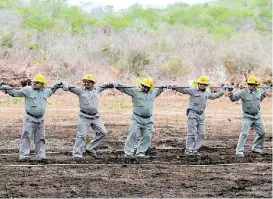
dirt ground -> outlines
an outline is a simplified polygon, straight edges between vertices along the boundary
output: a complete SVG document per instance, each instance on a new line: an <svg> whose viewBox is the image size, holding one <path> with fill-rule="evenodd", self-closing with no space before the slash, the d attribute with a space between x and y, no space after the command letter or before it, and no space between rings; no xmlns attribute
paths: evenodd
<svg viewBox="0 0 273 199"><path fill-rule="evenodd" d="M17 197L150 197L156 198L163 197L168 198L172 197L189 198L203 197L232 198L272 198L272 98L266 98L262 103L261 109L267 132L263 155L256 155L251 153L251 147L256 133L251 129L245 148L245 157L240 159L235 157L235 150L241 127L241 120L242 112L240 103L231 103L227 97L210 101L206 110L206 136L204 146L201 151L202 155L194 158L187 158L184 154L186 133L187 129L185 112L188 105L188 96L166 92L157 98L154 109L155 133L151 149L149 151L149 158L142 159L124 158L122 149L129 127L132 108L131 99L127 96L121 95L115 96L106 93L100 97L100 109L101 117L108 131L107 137L96 159L86 155L83 163L77 163L73 161L71 154L76 135L77 115L79 110L77 98L74 94L59 92L50 98L46 113L46 130L47 162L43 164L36 163L33 159L25 163L18 163L18 151L20 136L22 130L23 114L24 109L22 101L0 93L0 132L1 136L0 145L0 198ZM92 139L92 132L88 140Z"/></svg>

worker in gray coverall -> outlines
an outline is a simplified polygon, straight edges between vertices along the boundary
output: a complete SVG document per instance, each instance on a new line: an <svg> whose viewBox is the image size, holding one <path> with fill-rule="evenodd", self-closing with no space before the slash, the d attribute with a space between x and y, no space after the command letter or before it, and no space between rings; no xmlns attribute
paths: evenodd
<svg viewBox="0 0 273 199"><path fill-rule="evenodd" d="M102 143L106 135L107 131L105 127L100 118L98 111L99 106L98 101L98 94L107 88L112 88L108 84L101 87L95 87L95 82L94 78L92 74L86 74L82 80L83 82L83 86L76 87L63 83L63 88L65 91L69 91L73 93L78 95L79 101L80 110L77 128L77 134L75 144L73 150L73 157L78 161L83 161L83 155L84 151L89 155L95 157L97 156L96 152L98 148ZM95 132L95 136L87 146L85 151L84 149L86 138L90 133L90 125Z"/></svg>
<svg viewBox="0 0 273 199"><path fill-rule="evenodd" d="M208 99L212 100L221 97L225 91L225 86L218 92L213 94L205 89L209 84L209 79L205 76L200 76L197 81L197 88L194 87L190 88L180 88L173 85L169 87L181 93L190 95L189 107L187 110L188 122L187 120L188 125L188 129L186 145L185 155L193 156L200 155L199 150L203 144L205 136L205 110L207 103Z"/></svg>
<svg viewBox="0 0 273 199"><path fill-rule="evenodd" d="M164 88L158 88L154 89L153 82L152 78L144 78L140 84L140 88L128 88L124 85L119 84L115 83L114 85L116 89L132 97L133 105L133 112L131 120L130 129L129 135L127 137L124 148L125 157L134 157L134 150L137 139L138 132L140 131L141 135L138 146L137 145L137 150L135 155L138 157L145 157L147 151L151 145L152 137L154 133L153 110L153 106L155 98L159 96L163 92Z"/></svg>
<svg viewBox="0 0 273 199"><path fill-rule="evenodd" d="M247 82L248 88L242 90L236 94L233 93L233 87L228 88L229 92L229 97L232 102L237 101L241 99L242 101L243 116L242 123L242 130L240 135L238 141L236 149L236 156L240 157L244 157L244 147L249 131L251 125L253 125L256 133L257 134L252 148L252 152L260 154L262 151L265 139L265 128L263 120L261 118L260 107L260 103L265 97L267 90L261 93L259 89L255 88L259 85L257 78L253 76L249 77Z"/></svg>
<svg viewBox="0 0 273 199"><path fill-rule="evenodd" d="M56 83L53 87L47 88L46 80L44 76L40 74L37 74L32 81L33 85L24 87L19 90L13 89L5 85L0 88L11 96L14 97L25 97L25 111L24 120L23 131L20 142L19 161L24 162L29 159L30 149L31 136L34 135L35 147L35 157L38 162L45 162L45 127L44 120L45 110L47 103L47 98L48 98L57 91L57 89L61 87L61 82Z"/></svg>

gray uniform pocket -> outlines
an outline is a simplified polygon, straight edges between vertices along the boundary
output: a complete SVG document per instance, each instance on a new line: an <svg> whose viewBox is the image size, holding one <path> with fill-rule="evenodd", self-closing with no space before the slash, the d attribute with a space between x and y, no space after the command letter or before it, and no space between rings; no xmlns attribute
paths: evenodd
<svg viewBox="0 0 273 199"><path fill-rule="evenodd" d="M37 99L38 101L37 96L30 96L28 102L28 106L33 107L37 107Z"/></svg>
<svg viewBox="0 0 273 199"><path fill-rule="evenodd" d="M144 106L144 98L142 97L137 97L137 106L142 107Z"/></svg>
<svg viewBox="0 0 273 199"><path fill-rule="evenodd" d="M245 98L245 106L247 109L251 109L253 105L252 106L252 102L251 98Z"/></svg>
<svg viewBox="0 0 273 199"><path fill-rule="evenodd" d="M84 96L82 96L82 101L84 105L89 105L89 102L88 97Z"/></svg>
<svg viewBox="0 0 273 199"><path fill-rule="evenodd" d="M193 100L193 105L198 106L201 102L202 99L200 94L195 94Z"/></svg>

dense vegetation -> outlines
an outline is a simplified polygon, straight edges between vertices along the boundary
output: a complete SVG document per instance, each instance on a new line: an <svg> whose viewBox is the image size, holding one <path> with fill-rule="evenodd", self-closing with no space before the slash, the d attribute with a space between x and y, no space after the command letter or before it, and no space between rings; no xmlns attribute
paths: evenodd
<svg viewBox="0 0 273 199"><path fill-rule="evenodd" d="M85 4L80 7L70 6L67 0L0 0L1 47L0 56L6 61L0 67L14 67L22 64L25 71L38 65L43 64L50 68L48 74L57 77L67 78L72 76L79 77L88 70L99 76L103 72L111 81L114 77L131 79L149 75L155 78L174 80L180 79L189 80L195 78L201 74L214 75L211 79L218 81L246 72L254 72L262 77L271 76L272 4L271 0L220 0L209 3L195 5L191 6L183 3L176 3L164 9L158 9L152 8L146 9L136 4L128 9L115 12L111 6L101 7L95 7L90 4Z"/></svg>

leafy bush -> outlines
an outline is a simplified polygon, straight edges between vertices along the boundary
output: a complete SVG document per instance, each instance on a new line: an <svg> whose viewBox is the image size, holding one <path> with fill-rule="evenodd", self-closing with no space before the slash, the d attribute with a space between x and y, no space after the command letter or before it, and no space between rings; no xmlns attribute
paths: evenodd
<svg viewBox="0 0 273 199"><path fill-rule="evenodd" d="M0 39L1 39L1 46L11 48L13 47L13 33L8 31L3 30L1 31L0 32L2 32Z"/></svg>
<svg viewBox="0 0 273 199"><path fill-rule="evenodd" d="M137 77L142 77L144 72L148 70L148 66L149 66L151 62L148 57L148 55L147 53L143 51L143 52L135 50L131 50L127 55L123 55L114 65L115 66L121 70L122 72L126 72Z"/></svg>
<svg viewBox="0 0 273 199"><path fill-rule="evenodd" d="M269 0L255 0L251 1L243 0L226 0L218 1L208 4L190 6L184 3L177 3L164 9L157 9L153 8L145 9L137 4L126 10L118 12L109 11L109 8L101 9L104 13L100 17L96 17L92 12L87 13L82 9L76 6L69 6L66 0L62 1L54 0L40 0L38 1L32 0L25 2L19 0L11 1L6 0L1 2L0 7L9 7L16 10L19 15L23 20L23 27L42 31L56 29L62 29L70 32L74 34L84 34L87 27L94 27L107 25L118 31L126 29L141 31L160 30L160 25L166 23L170 25L181 24L191 27L200 28L200 27L208 29L214 35L225 37L230 37L235 30L239 30L238 25L247 24L250 19L256 23L256 26L250 26L247 28L261 31L262 34L271 34L272 10L272 2Z"/></svg>
<svg viewBox="0 0 273 199"><path fill-rule="evenodd" d="M174 56L169 59L169 60L164 63L164 67L170 74L178 76L185 76L189 74L190 73L190 69L183 61L181 57L177 56Z"/></svg>

